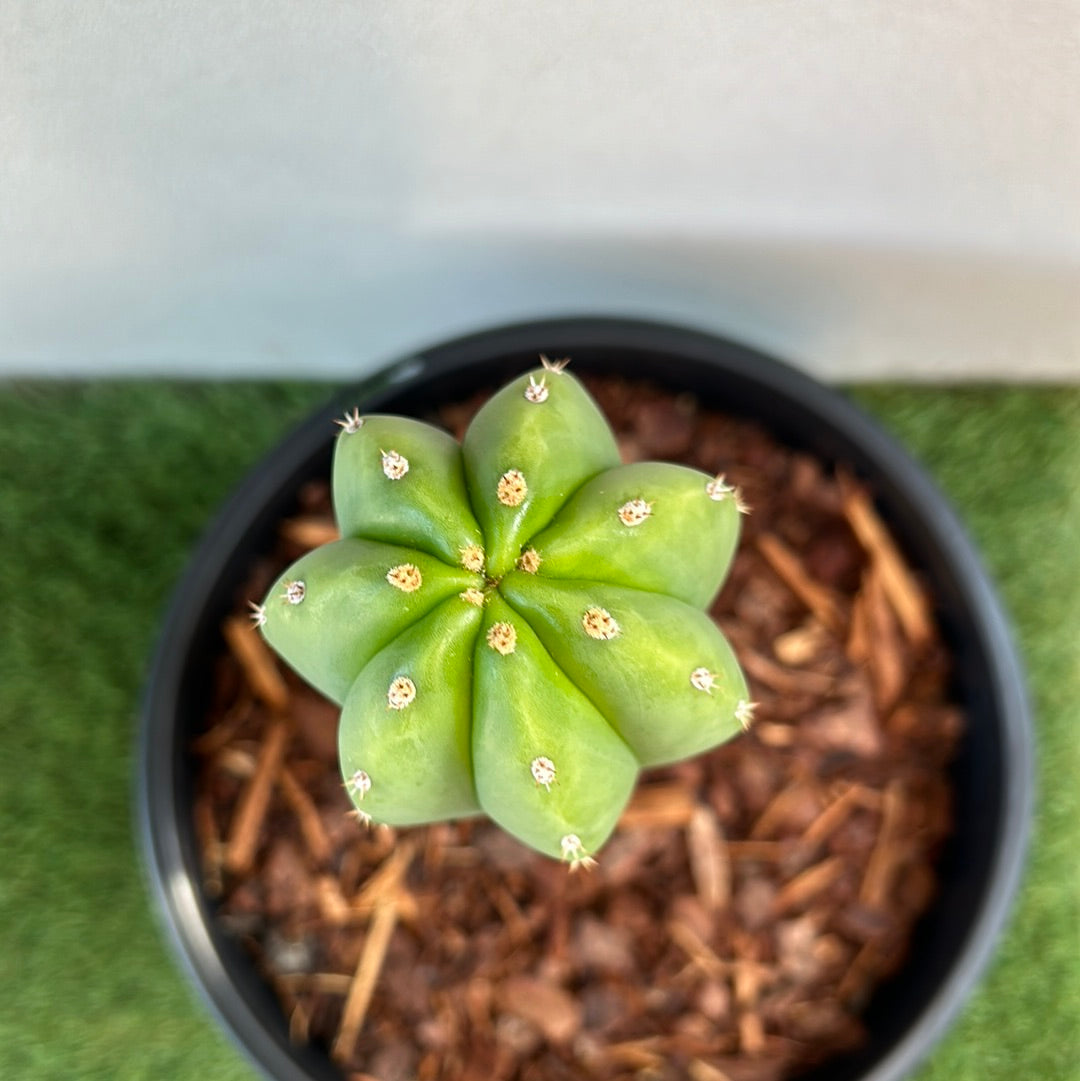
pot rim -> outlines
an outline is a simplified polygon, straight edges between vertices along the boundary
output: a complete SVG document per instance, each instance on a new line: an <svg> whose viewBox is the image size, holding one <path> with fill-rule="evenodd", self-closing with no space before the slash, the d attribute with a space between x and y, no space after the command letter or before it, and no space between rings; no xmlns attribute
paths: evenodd
<svg viewBox="0 0 1080 1081"><path fill-rule="evenodd" d="M210 931L206 904L187 867L173 812L180 766L169 745L154 736L169 720L181 693L182 657L196 635L204 599L259 512L283 487L282 473L331 442L330 419L341 412L344 400L363 402L367 413L381 408L381 403L483 368L493 382L492 365L517 373L536 356L538 342L548 354L582 357L594 350L631 356L636 352L671 354L674 377L684 367L754 388L766 411L814 412L841 439L837 449L855 449L881 490L875 493L923 509L918 522L922 542L940 553L970 623L978 630L989 701L996 703L1004 758L1001 828L977 911L955 960L909 1026L876 1062L858 1075L862 1081L899 1081L924 1059L958 1015L989 962L1015 902L1030 838L1035 788L1033 725L1024 674L1003 608L963 525L936 485L900 444L851 401L801 372L751 348L708 333L667 324L621 318L573 317L518 323L460 337L396 361L329 402L291 432L241 480L199 540L168 606L141 701L135 784L135 825L149 889L175 956L223 1028L257 1068L282 1081L341 1077L323 1055L274 1040L237 986Z"/></svg>

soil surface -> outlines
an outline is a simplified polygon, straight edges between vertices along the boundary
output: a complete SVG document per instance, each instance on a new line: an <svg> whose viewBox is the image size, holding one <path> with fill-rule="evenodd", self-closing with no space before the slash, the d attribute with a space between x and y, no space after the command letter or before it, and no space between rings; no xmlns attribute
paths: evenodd
<svg viewBox="0 0 1080 1081"><path fill-rule="evenodd" d="M559 1081L563 1079L761 1081L786 1077L863 1039L859 1015L875 984L902 963L913 923L935 896L935 856L950 829L949 763L964 721L948 694L949 662L922 585L905 564L859 483L781 445L759 427L703 409L692 399L629 380L585 377L616 431L626 461L672 459L727 477L750 507L732 572L711 612L736 649L758 706L749 732L697 759L643 774L637 793L593 871L576 873L527 849L484 819L405 830L366 827L352 816L335 757L337 711L272 658L250 626L244 600L261 597L279 571L309 547L335 536L326 484L307 486L298 516L283 524L278 550L255 567L226 626L211 714L193 749L200 765L195 813L204 859L205 886L225 927L243 941L278 994L294 1040L324 1046L348 1078L398 1081ZM484 396L479 395L436 418L459 437Z"/></svg>

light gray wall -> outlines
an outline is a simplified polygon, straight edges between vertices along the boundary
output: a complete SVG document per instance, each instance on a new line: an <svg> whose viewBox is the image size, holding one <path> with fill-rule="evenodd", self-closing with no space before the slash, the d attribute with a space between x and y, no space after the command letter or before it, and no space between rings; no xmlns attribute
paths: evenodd
<svg viewBox="0 0 1080 1081"><path fill-rule="evenodd" d="M546 0L527 4L472 0L308 0L229 3L218 0L0 0L0 372L354 375L403 350L494 322L578 311L678 318L772 349L825 376L1080 378L1080 7L1075 0L618 0Z"/></svg>

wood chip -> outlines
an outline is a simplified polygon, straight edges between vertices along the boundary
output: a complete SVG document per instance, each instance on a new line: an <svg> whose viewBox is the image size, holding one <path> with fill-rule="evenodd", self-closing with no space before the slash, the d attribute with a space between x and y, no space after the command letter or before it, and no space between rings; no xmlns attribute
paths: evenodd
<svg viewBox="0 0 1080 1081"><path fill-rule="evenodd" d="M251 691L276 713L285 713L289 704L289 691L273 657L262 638L251 624L250 619L243 616L232 616L223 623L223 634L230 651L240 665Z"/></svg>
<svg viewBox="0 0 1080 1081"><path fill-rule="evenodd" d="M252 696L245 692L238 702L233 705L222 719L191 743L191 750L196 754L212 756L230 743L244 724L250 720L254 704Z"/></svg>
<svg viewBox="0 0 1080 1081"><path fill-rule="evenodd" d="M739 860L769 862L779 861L787 856L792 849L789 843L778 841L761 841L747 840L745 841L728 841L726 846L729 857L733 860Z"/></svg>
<svg viewBox="0 0 1080 1081"><path fill-rule="evenodd" d="M863 592L866 598L868 627L872 644L867 657L874 689L874 697L880 711L887 713L896 703L906 683L906 668L897 623L885 593L878 565L874 563L864 576Z"/></svg>
<svg viewBox="0 0 1080 1081"><path fill-rule="evenodd" d="M801 625L778 636L773 642L774 654L781 663L788 666L799 666L810 663L825 645L829 636L824 627L815 620L811 619Z"/></svg>
<svg viewBox="0 0 1080 1081"><path fill-rule="evenodd" d="M658 1042L655 1038L649 1037L609 1045L600 1052L600 1057L604 1063L637 1071L656 1071L664 1065L664 1058L657 1050Z"/></svg>
<svg viewBox="0 0 1080 1081"><path fill-rule="evenodd" d="M694 1059L689 1063L687 1070L690 1081L731 1081L730 1075L718 1068L701 1059Z"/></svg>
<svg viewBox="0 0 1080 1081"><path fill-rule="evenodd" d="M323 866L331 860L332 848L321 818L313 801L288 768L283 766L278 775L278 782L284 796L297 818L300 830L315 866Z"/></svg>
<svg viewBox="0 0 1080 1081"><path fill-rule="evenodd" d="M828 858L810 867L784 884L774 898L772 909L773 915L781 915L803 907L835 882L844 872L846 865L844 860L838 856Z"/></svg>
<svg viewBox="0 0 1080 1081"><path fill-rule="evenodd" d="M667 926L668 934L672 941L710 978L725 978L730 970L730 963L723 960L704 942L694 929L681 920L671 920Z"/></svg>
<svg viewBox="0 0 1080 1081"><path fill-rule="evenodd" d="M233 746L227 746L220 749L213 757L213 768L220 771L237 780L247 780L255 774L257 764L255 756L252 752L244 748Z"/></svg>
<svg viewBox="0 0 1080 1081"><path fill-rule="evenodd" d="M402 840L376 870L369 876L353 899L350 906L355 913L367 914L377 909L379 905L389 898L397 896L409 865L415 853L415 844L410 840Z"/></svg>
<svg viewBox="0 0 1080 1081"><path fill-rule="evenodd" d="M715 912L727 906L731 899L731 867L718 818L708 806L699 806L694 812L686 829L689 861L697 895L707 912Z"/></svg>
<svg viewBox="0 0 1080 1081"><path fill-rule="evenodd" d="M882 800L882 817L877 839L861 883L859 895L860 902L871 908L881 908L886 904L896 869L903 852L900 842L900 829L905 810L905 796L902 782L894 779L886 787Z"/></svg>
<svg viewBox="0 0 1080 1081"><path fill-rule="evenodd" d="M281 532L283 537L302 548L311 549L340 539L340 533L336 525L331 519L311 516L302 516L284 521L281 526Z"/></svg>
<svg viewBox="0 0 1080 1081"><path fill-rule="evenodd" d="M805 815L808 809L812 815L819 802L819 798L814 787L806 782L794 781L779 791L766 806L754 823L749 835L749 840L764 840L797 817Z"/></svg>
<svg viewBox="0 0 1080 1081"><path fill-rule="evenodd" d="M837 989L837 995L840 1000L861 1008L864 998L873 982L881 963L881 946L876 940L871 939L866 942L855 956L840 982Z"/></svg>
<svg viewBox="0 0 1080 1081"><path fill-rule="evenodd" d="M819 695L828 692L834 681L830 676L806 670L790 669L777 664L762 654L752 649L744 647L739 650L739 662L748 675L763 685L784 695L811 694Z"/></svg>
<svg viewBox="0 0 1080 1081"><path fill-rule="evenodd" d="M619 820L618 828L623 830L649 828L686 827L689 823L697 805L693 792L684 784L656 784L639 786Z"/></svg>
<svg viewBox="0 0 1080 1081"><path fill-rule="evenodd" d="M207 794L203 793L196 800L194 806L194 824L203 859L203 885L209 897L215 898L221 895L223 889L222 870L226 847L220 838L212 804Z"/></svg>
<svg viewBox="0 0 1080 1081"><path fill-rule="evenodd" d="M308 1043L310 1032L310 1012L302 1001L297 1001L289 1016L289 1039L292 1044L302 1046Z"/></svg>
<svg viewBox="0 0 1080 1081"><path fill-rule="evenodd" d="M794 746L798 741L798 733L795 725L773 723L764 721L756 721L752 729L754 737L765 745L774 748L786 748Z"/></svg>
<svg viewBox="0 0 1080 1081"><path fill-rule="evenodd" d="M835 633L842 632L845 622L839 602L829 589L810 578L797 556L775 534L763 533L757 539L757 548L778 576L818 619L826 627Z"/></svg>
<svg viewBox="0 0 1080 1081"><path fill-rule="evenodd" d="M765 1050L766 1042L764 1023L760 1013L755 1010L749 1010L738 1015L737 1022L741 1051L750 1056L758 1056Z"/></svg>
<svg viewBox="0 0 1080 1081"><path fill-rule="evenodd" d="M339 926L348 923L353 915L353 911L341 891L337 881L333 876L324 874L317 879L315 885L316 898L321 915L328 923Z"/></svg>
<svg viewBox="0 0 1080 1081"><path fill-rule="evenodd" d="M246 873L251 869L274 783L279 773L289 737L289 725L285 720L277 719L271 725L259 753L256 770L242 793L230 829L225 859L225 868L234 875Z"/></svg>
<svg viewBox="0 0 1080 1081"><path fill-rule="evenodd" d="M280 985L293 993L314 992L335 996L344 996L348 994L353 982L353 976L345 973L315 972L281 973L276 979Z"/></svg>
<svg viewBox="0 0 1080 1081"><path fill-rule="evenodd" d="M530 977L520 976L503 981L496 993L497 1003L502 1010L525 1020L536 1027L552 1044L566 1044L580 1031L582 1020L580 1003L577 998L548 982Z"/></svg>
<svg viewBox="0 0 1080 1081"><path fill-rule="evenodd" d="M736 1023L741 1051L753 1058L764 1052L766 1044L764 1023L758 1001L762 987L771 974L767 968L750 960L740 958L733 963L732 979L735 1001L738 1011Z"/></svg>
<svg viewBox="0 0 1080 1081"><path fill-rule="evenodd" d="M860 589L853 599L849 625L845 645L845 651L848 658L855 665L865 664L870 659L872 639L869 608L870 602L864 590Z"/></svg>
<svg viewBox="0 0 1080 1081"><path fill-rule="evenodd" d="M347 1062L352 1058L397 920L397 899L391 896L382 899L376 908L344 1007L339 1031L331 1051L333 1059L341 1064Z"/></svg>
<svg viewBox="0 0 1080 1081"><path fill-rule="evenodd" d="M847 786L825 807L803 832L801 840L814 845L823 843L846 818L853 808L858 805L860 794L858 790L860 786L852 784Z"/></svg>
<svg viewBox="0 0 1080 1081"><path fill-rule="evenodd" d="M934 637L933 622L928 604L922 590L876 511L867 493L850 479L841 475L839 479L844 493L843 510L851 528L881 574L883 587L909 641L920 649Z"/></svg>

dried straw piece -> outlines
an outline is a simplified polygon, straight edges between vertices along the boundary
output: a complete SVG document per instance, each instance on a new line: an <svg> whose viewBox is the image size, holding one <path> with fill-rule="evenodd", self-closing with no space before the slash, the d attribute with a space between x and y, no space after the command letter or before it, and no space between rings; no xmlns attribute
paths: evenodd
<svg viewBox="0 0 1080 1081"><path fill-rule="evenodd" d="M290 695L287 687L267 646L246 617L237 615L227 619L223 626L223 634L230 651L240 665L248 684L257 697L275 712L282 713L288 709Z"/></svg>
<svg viewBox="0 0 1080 1081"><path fill-rule="evenodd" d="M708 806L702 804L694 812L686 829L689 863L697 895L706 911L715 912L725 908L731 902L731 867L718 818Z"/></svg>
<svg viewBox="0 0 1080 1081"><path fill-rule="evenodd" d="M352 1058L397 919L397 900L393 895L381 899L376 907L351 986L347 995L339 1031L332 1047L331 1054L335 1061L344 1064Z"/></svg>
<svg viewBox="0 0 1080 1081"><path fill-rule="evenodd" d="M645 785L638 788L619 820L619 829L687 827L697 806L693 792L683 783Z"/></svg>
<svg viewBox="0 0 1080 1081"><path fill-rule="evenodd" d="M299 547L309 549L339 540L341 535L335 523L330 519L314 516L301 516L284 521L281 526L281 535Z"/></svg>
<svg viewBox="0 0 1080 1081"><path fill-rule="evenodd" d="M910 642L919 649L934 637L933 624L926 598L880 518L877 514L867 493L848 477L840 475L839 480L844 497L843 506L844 514L856 537L870 556L874 566L880 573L884 590Z"/></svg>
<svg viewBox="0 0 1080 1081"><path fill-rule="evenodd" d="M894 780L887 785L882 800L882 817L877 839L864 873L859 894L859 901L870 908L883 908L887 903L895 871L904 853L900 838L900 828L906 808L906 800L902 781Z"/></svg>
<svg viewBox="0 0 1080 1081"><path fill-rule="evenodd" d="M227 870L234 875L246 874L252 867L261 829L269 803L272 789L281 767L290 732L289 724L280 718L273 721L260 750L255 772L242 793L231 824L224 863Z"/></svg>
<svg viewBox="0 0 1080 1081"><path fill-rule="evenodd" d="M322 820L311 798L286 765L282 767L278 777L278 782L284 796L296 816L305 843L316 866L322 866L330 862L332 854L332 847L323 825Z"/></svg>
<svg viewBox="0 0 1080 1081"><path fill-rule="evenodd" d="M758 549L778 576L818 619L822 624L835 633L842 633L845 622L839 602L829 589L810 578L798 557L776 535L764 533L758 537L756 542Z"/></svg>

